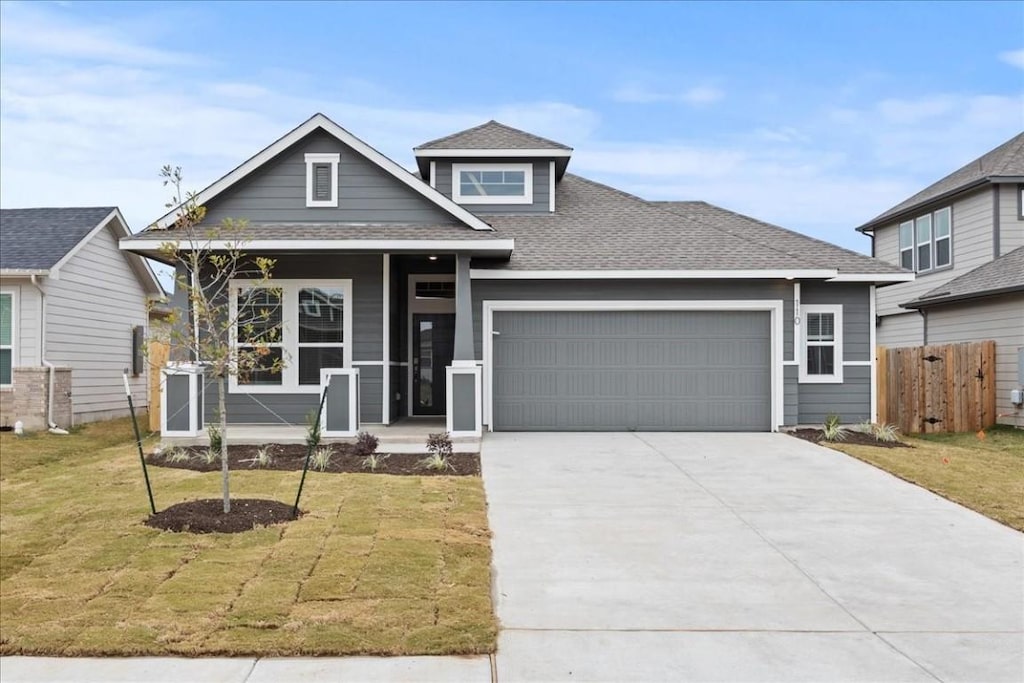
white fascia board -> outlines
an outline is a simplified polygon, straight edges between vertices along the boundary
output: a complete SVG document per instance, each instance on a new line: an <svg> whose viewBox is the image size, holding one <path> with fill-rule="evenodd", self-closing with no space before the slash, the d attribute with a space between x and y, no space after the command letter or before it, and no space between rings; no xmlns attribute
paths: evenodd
<svg viewBox="0 0 1024 683"><path fill-rule="evenodd" d="M551 149L431 149L414 149L414 155L418 158L462 158L537 157L548 158L552 157L565 158L571 157L573 150Z"/></svg>
<svg viewBox="0 0 1024 683"><path fill-rule="evenodd" d="M473 269L469 272L472 279L488 280L497 279L552 279L556 280L575 279L781 279L831 279L837 275L836 269L809 270L608 270L530 271Z"/></svg>
<svg viewBox="0 0 1024 683"><path fill-rule="evenodd" d="M904 273L870 274L840 274L828 280L830 282L862 282L866 283L897 282L910 282L915 280L916 276L914 273L908 272Z"/></svg>
<svg viewBox="0 0 1024 683"><path fill-rule="evenodd" d="M511 253L514 248L514 239L490 240L288 240L284 239L262 240L211 240L199 239L192 241L186 240L155 239L122 241L119 249L133 251L159 250L164 244L173 243L178 249L221 250L240 248L246 251L326 251L339 250L362 251L436 251L480 253Z"/></svg>
<svg viewBox="0 0 1024 683"><path fill-rule="evenodd" d="M323 129L406 185L470 227L477 230L492 230L491 226L428 185L392 160L368 145L322 114L318 113L200 192L195 199L197 205L204 205L229 187L241 180L274 157L318 128ZM153 223L156 228L166 228L175 221L177 207Z"/></svg>

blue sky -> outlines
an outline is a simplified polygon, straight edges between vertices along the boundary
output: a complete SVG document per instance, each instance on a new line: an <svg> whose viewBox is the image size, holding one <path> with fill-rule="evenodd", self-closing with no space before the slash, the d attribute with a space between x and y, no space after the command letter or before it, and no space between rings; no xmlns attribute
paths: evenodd
<svg viewBox="0 0 1024 683"><path fill-rule="evenodd" d="M162 214L168 196L157 175L162 164L182 165L191 188L200 189L319 110L400 163L413 168L412 146L493 118L571 145L576 149L569 170L652 199L701 199L864 252L870 245L853 228L1024 129L1024 3L640 3L97 3L0 2L0 202L4 207L118 204L136 231Z"/></svg>

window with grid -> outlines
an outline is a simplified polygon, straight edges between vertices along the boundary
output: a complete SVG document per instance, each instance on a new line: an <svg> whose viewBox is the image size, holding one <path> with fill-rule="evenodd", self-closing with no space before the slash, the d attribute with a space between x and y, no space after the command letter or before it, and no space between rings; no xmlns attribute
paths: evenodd
<svg viewBox="0 0 1024 683"><path fill-rule="evenodd" d="M951 207L946 207L901 223L899 227L899 257L901 267L921 273L947 268L952 264L952 214Z"/></svg>
<svg viewBox="0 0 1024 683"><path fill-rule="evenodd" d="M842 382L842 307L830 305L809 305L802 307L803 323L803 352L800 368L801 382Z"/></svg>
<svg viewBox="0 0 1024 683"><path fill-rule="evenodd" d="M272 287L259 287L237 289L237 308L236 335L237 345L240 350L255 351L259 354L260 361L256 368L242 374L238 378L238 385L281 385L283 381L283 374L273 369L275 365L280 366L284 358L283 325L284 321L283 293L280 289Z"/></svg>
<svg viewBox="0 0 1024 683"><path fill-rule="evenodd" d="M453 198L456 202L464 204L528 204L533 202L532 178L533 174L532 165L528 164L453 164Z"/></svg>

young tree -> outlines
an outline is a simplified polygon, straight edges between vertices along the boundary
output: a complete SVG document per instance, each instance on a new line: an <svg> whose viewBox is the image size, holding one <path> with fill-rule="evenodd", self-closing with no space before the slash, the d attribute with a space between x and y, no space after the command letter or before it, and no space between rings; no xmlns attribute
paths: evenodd
<svg viewBox="0 0 1024 683"><path fill-rule="evenodd" d="M196 193L182 191L183 176L180 167L163 166L160 173L164 185L173 188L173 196L167 206L175 211L175 221L167 230L169 239L160 246L161 255L176 266L175 287L186 294L187 309L174 309L168 322L161 332L173 358L189 360L203 367L206 375L215 379L218 397L217 419L219 423L223 508L225 514L230 512L227 408L225 398L229 376L234 376L245 382L281 372L284 360L280 345L282 338L282 292L270 284L274 259L244 254L247 222L228 219L213 227L203 225L206 209L198 204Z"/></svg>

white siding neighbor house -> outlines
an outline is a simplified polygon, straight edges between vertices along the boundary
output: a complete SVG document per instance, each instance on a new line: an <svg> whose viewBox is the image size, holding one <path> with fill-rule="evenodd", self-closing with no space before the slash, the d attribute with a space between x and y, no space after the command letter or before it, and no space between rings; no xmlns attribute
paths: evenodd
<svg viewBox="0 0 1024 683"><path fill-rule="evenodd" d="M146 260L118 249L118 240L131 233L119 210L114 207L3 209L0 217L0 425L9 426L20 420L27 429L62 427L127 414L122 375L128 368L136 406L147 407L147 371L140 348L145 339L148 300L163 293Z"/></svg>
<svg viewBox="0 0 1024 683"><path fill-rule="evenodd" d="M873 256L917 273L916 280L876 290L877 340L879 345L893 347L989 340L996 341L996 405L999 423L1024 427L1024 259L1024 132L857 228L873 237Z"/></svg>

